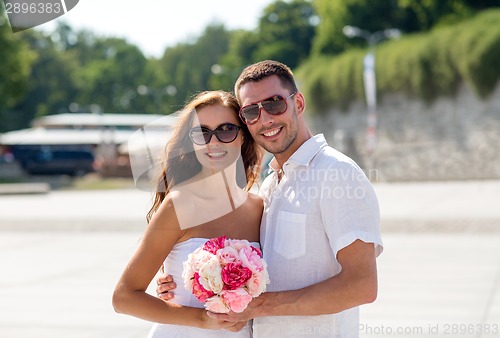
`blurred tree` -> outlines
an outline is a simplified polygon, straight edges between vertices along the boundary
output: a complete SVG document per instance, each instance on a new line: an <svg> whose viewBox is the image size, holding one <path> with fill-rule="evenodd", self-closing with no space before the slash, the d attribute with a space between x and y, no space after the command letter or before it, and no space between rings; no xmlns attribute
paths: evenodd
<svg viewBox="0 0 500 338"><path fill-rule="evenodd" d="M27 30L22 32L18 33L21 39L29 45L32 52L36 54L36 59L31 70L27 93L14 108L15 113L18 118L20 125L17 127L27 127L32 119L36 116L40 116L57 113L66 112L69 105L75 98L78 93L78 89L74 77L74 73L78 65L69 55L62 53L58 44L58 37L54 37L35 30Z"/></svg>
<svg viewBox="0 0 500 338"><path fill-rule="evenodd" d="M253 61L259 61L265 59L274 59L283 62L293 68L297 67L299 63L308 57L311 49L317 22L317 17L310 1L306 0L295 0L288 2L279 0L265 7L262 17L260 17L257 31L258 37L258 44L256 49L253 53Z"/></svg>
<svg viewBox="0 0 500 338"><path fill-rule="evenodd" d="M220 72L211 77L210 82L211 88L221 88L232 91L234 83L242 70L246 65L265 59L273 59L281 61L294 68L301 62L307 58L310 52L318 20L311 2L307 0L294 0L289 2L278 0L268 5L260 17L257 29L253 31L239 30L230 32L230 38L228 51L220 60Z"/></svg>
<svg viewBox="0 0 500 338"><path fill-rule="evenodd" d="M480 10L488 8L496 7L500 7L500 2L497 0L463 0L464 3L469 7L476 10Z"/></svg>
<svg viewBox="0 0 500 338"><path fill-rule="evenodd" d="M109 113L148 112L158 111L154 98L137 94L137 87L152 80L154 73L140 50L122 39L99 37L88 31L75 32L66 23L60 23L52 33L44 33L34 30L29 30L19 33L19 37L28 44L37 57L32 69L27 93L13 109L19 123L17 127L26 127L35 116L72 112L105 112Z"/></svg>
<svg viewBox="0 0 500 338"><path fill-rule="evenodd" d="M144 83L143 78L146 73L147 60L139 49L134 45L129 44L126 40L119 38L97 38L90 46L91 55L88 62L82 65L77 72L80 90L77 100L85 105L98 105L103 112L110 113L127 113L143 111L145 100L138 97L138 87ZM148 97L151 102L148 110L155 110L155 97ZM78 49L76 48L71 51L78 55Z"/></svg>
<svg viewBox="0 0 500 338"><path fill-rule="evenodd" d="M165 99L170 105L169 112L173 112L182 107L187 99L197 92L212 89L222 89L211 87L211 77L220 74L219 62L221 58L228 50L230 32L229 33L222 24L210 24L204 31L200 37L191 43L183 43L166 49L164 54L159 63L164 88L165 86L171 95Z"/></svg>
<svg viewBox="0 0 500 338"><path fill-rule="evenodd" d="M34 54L29 52L25 43L19 39L18 34L13 34L10 28L4 12L4 7L0 5L0 58L1 62L0 75L0 132L4 132L10 130L19 128L24 124L21 117L11 110L22 97L28 84L30 67L34 59Z"/></svg>
<svg viewBox="0 0 500 338"><path fill-rule="evenodd" d="M253 62L253 54L257 47L259 42L259 38L256 32L244 30L235 30L235 31L230 32L228 52L219 59L219 66L220 66L210 79L210 88L216 89L217 88L232 91L235 82L241 71L244 66Z"/></svg>

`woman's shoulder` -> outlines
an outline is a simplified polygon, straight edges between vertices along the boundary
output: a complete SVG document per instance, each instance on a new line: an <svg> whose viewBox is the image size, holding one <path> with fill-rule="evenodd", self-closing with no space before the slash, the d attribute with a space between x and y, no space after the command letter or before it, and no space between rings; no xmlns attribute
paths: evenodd
<svg viewBox="0 0 500 338"><path fill-rule="evenodd" d="M249 192L247 196L247 198L246 202L247 208L251 209L251 211L255 211L262 212L264 206L263 199L258 195L254 193ZM249 211L248 209L247 212Z"/></svg>
<svg viewBox="0 0 500 338"><path fill-rule="evenodd" d="M180 199L180 196L175 192L169 192L164 198L161 202L150 223L150 225L161 228L166 229L179 229L179 226L176 213L176 205Z"/></svg>
<svg viewBox="0 0 500 338"><path fill-rule="evenodd" d="M248 192L248 200L252 203L258 204L259 205L263 205L263 198L257 194L250 192Z"/></svg>

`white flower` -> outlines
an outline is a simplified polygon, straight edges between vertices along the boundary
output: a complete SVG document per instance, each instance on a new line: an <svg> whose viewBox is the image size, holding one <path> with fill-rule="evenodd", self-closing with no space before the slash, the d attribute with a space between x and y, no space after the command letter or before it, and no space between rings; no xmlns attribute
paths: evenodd
<svg viewBox="0 0 500 338"><path fill-rule="evenodd" d="M193 286L193 281L194 273L199 271L200 266L208 261L215 256L209 252L204 250L201 248L197 248L195 251L188 255L188 259L183 263L183 270L182 277L184 281L184 285L187 290L191 291Z"/></svg>
<svg viewBox="0 0 500 338"><path fill-rule="evenodd" d="M246 286L247 289L249 294L254 298L258 296L262 293L266 291L266 285L270 283L268 273L266 269L262 270L264 271L257 272L253 274L251 278L247 281Z"/></svg>
<svg viewBox="0 0 500 338"><path fill-rule="evenodd" d="M211 255L214 256L209 260L200 266L199 273L200 278L199 280L201 285L207 290L209 290L217 294L221 292L224 284L221 277L222 269L218 259L215 255Z"/></svg>
<svg viewBox="0 0 500 338"><path fill-rule="evenodd" d="M205 304L205 308L210 311L212 312L219 313L228 313L230 309L229 308L224 301L222 297L215 295L208 299Z"/></svg>

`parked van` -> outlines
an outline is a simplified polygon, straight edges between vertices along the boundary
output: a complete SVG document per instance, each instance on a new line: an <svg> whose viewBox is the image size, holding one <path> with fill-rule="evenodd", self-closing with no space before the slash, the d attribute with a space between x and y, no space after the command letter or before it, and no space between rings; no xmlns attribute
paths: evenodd
<svg viewBox="0 0 500 338"><path fill-rule="evenodd" d="M95 159L94 155L91 151L83 150L50 150L42 148L31 153L29 157L26 157L21 161L23 169L29 174L34 175L59 175L82 176L88 173L95 171L94 164Z"/></svg>

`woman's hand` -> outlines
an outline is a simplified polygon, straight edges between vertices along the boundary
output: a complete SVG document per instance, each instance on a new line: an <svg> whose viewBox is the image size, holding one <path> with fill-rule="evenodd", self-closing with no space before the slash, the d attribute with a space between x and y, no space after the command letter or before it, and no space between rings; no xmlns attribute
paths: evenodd
<svg viewBox="0 0 500 338"><path fill-rule="evenodd" d="M234 332L240 331L246 324L246 322L238 322L236 323L222 320L214 319L208 316L207 311L203 311L202 314L202 328L205 329L220 330L222 329Z"/></svg>

